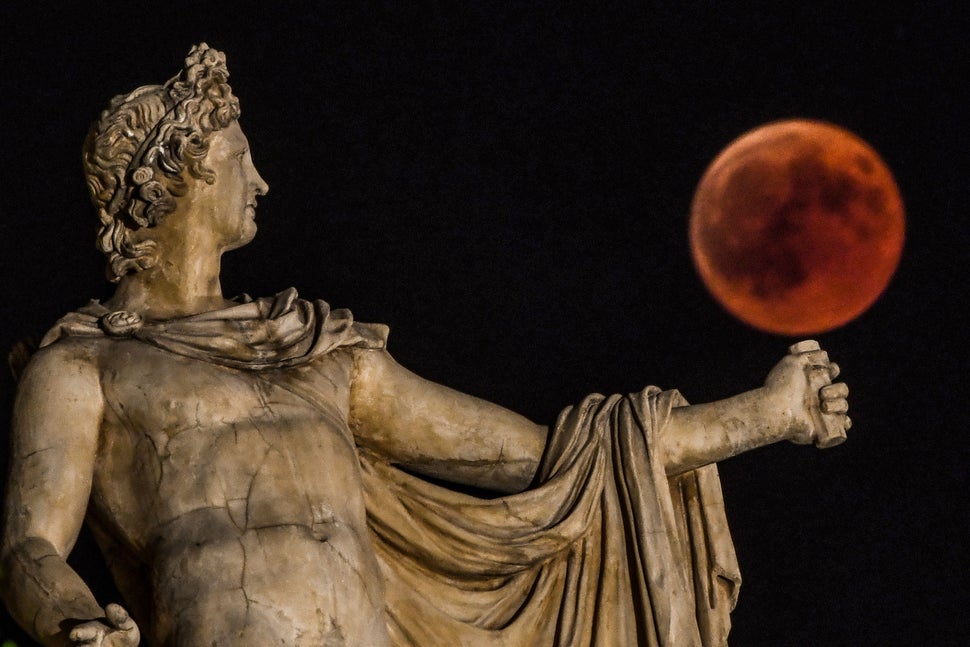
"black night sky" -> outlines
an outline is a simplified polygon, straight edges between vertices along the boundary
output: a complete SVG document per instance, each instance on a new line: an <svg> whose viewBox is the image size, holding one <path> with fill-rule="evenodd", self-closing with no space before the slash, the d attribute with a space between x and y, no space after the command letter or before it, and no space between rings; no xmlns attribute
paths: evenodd
<svg viewBox="0 0 970 647"><path fill-rule="evenodd" d="M93 298L110 294L93 241L95 221L80 169L80 145L88 127L112 96L175 75L190 45L203 40L225 52L256 164L272 190L259 204L257 241L223 259L225 292L267 295L295 285L302 295L352 309L357 319L391 324L390 353L416 373L508 407L544 424L589 392L632 392L649 383L678 388L690 401L704 402L756 387L794 339L761 333L735 321L710 299L694 270L688 250L687 215L694 188L711 159L736 136L764 122L808 116L846 126L871 144L894 172L907 208L907 241L900 268L884 296L861 319L819 337L850 383L854 428L847 444L825 451L784 443L729 460L719 468L744 582L733 620L732 645L959 645L967 636L968 444L962 408L968 399L965 282L970 248L966 79L955 70L968 56L964 32L970 21L957 2L901 3L864 12L844 3L776 3L758 11L716 3L682 3L674 10L651 3L590 3L584 10L555 3L478 3L418 9L413 3L287 4L285 11L267 3L93 3L68 10L6 2L0 10L0 157L0 274L4 280L0 350L45 330L57 317ZM85 535L72 561L92 582L103 604L114 595ZM14 381L4 373L0 386L3 420L8 420ZM0 637L31 644L3 613ZM0 433L6 463L7 423Z"/></svg>

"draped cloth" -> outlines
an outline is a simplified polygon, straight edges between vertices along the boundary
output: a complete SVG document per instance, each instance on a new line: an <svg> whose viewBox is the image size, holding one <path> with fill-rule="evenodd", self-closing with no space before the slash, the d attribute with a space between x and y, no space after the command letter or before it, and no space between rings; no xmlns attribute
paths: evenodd
<svg viewBox="0 0 970 647"><path fill-rule="evenodd" d="M491 499L478 498L433 485L378 461L362 460L369 523L387 583L387 606L394 646L541 647L725 646L740 578L727 526L716 467L712 465L669 479L664 472L658 438L672 407L686 404L678 393L651 388L630 396L591 396L560 414L538 474L536 486L520 494Z"/></svg>
<svg viewBox="0 0 970 647"><path fill-rule="evenodd" d="M378 456L359 453L370 534L385 578L389 630L395 647L711 647L725 645L741 579L727 525L716 467L711 465L669 478L665 472L659 439L673 407L687 405L679 393L650 387L632 396L592 396L563 411L551 433L534 485L523 493L488 499L452 490L400 471ZM40 344L44 346L66 336L133 337L167 351L247 371L287 368L342 347L383 348L387 334L386 326L356 323L347 310L330 310L326 303L301 300L292 288L271 298L249 301L219 311L159 322L144 322L128 313L112 313L96 302L60 320Z"/></svg>
<svg viewBox="0 0 970 647"><path fill-rule="evenodd" d="M327 302L301 300L293 287L271 297L254 300L245 295L228 308L168 320L144 321L140 316L124 311L111 311L97 301L92 301L84 307L61 318L43 338L39 347L44 347L64 337L96 337L133 338L173 353L245 371L255 371L285 368L302 364L342 347L383 348L388 334L388 326L356 322L348 309L331 310Z"/></svg>

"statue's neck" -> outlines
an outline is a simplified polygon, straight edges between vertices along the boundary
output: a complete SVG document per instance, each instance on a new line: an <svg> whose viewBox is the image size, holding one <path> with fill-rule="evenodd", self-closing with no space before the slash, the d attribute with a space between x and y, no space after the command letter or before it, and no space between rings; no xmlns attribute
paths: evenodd
<svg viewBox="0 0 970 647"><path fill-rule="evenodd" d="M222 292L220 278L221 254L213 250L202 254L199 249L161 249L156 264L148 269L123 277L119 283L114 295L105 305L113 310L126 310L139 313L147 319L167 319L186 316L219 309L227 305Z"/></svg>

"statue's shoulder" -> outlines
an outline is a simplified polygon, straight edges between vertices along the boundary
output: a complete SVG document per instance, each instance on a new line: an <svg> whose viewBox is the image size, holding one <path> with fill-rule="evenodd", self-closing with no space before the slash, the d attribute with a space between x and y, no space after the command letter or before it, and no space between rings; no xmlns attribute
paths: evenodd
<svg viewBox="0 0 970 647"><path fill-rule="evenodd" d="M18 389L38 389L52 394L58 390L56 385L64 383L72 383L79 379L84 380L84 376L99 376L103 341L92 338L67 338L39 348L34 347L29 341L22 342L15 347L8 356L8 363L18 383Z"/></svg>
<svg viewBox="0 0 970 647"><path fill-rule="evenodd" d="M68 313L56 321L41 339L38 346L42 349L60 342L69 345L92 343L105 337L99 321L109 311L97 301L93 300L86 305L74 311Z"/></svg>
<svg viewBox="0 0 970 647"><path fill-rule="evenodd" d="M94 300L87 305L60 318L41 338L29 337L21 340L10 349L7 358L9 368L18 382L31 363L59 365L66 369L75 364L95 364L104 344L105 337L98 324L101 313L97 311L103 308Z"/></svg>

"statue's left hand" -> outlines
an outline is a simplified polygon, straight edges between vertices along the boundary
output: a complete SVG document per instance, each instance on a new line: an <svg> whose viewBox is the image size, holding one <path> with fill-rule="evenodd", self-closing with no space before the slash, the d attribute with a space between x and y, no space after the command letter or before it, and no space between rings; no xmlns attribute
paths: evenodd
<svg viewBox="0 0 970 647"><path fill-rule="evenodd" d="M140 641L140 632L136 624L124 608L116 604L109 604L105 609L105 615L108 625L98 620L89 621L74 627L70 633L70 639L74 644L96 647L137 647Z"/></svg>
<svg viewBox="0 0 970 647"><path fill-rule="evenodd" d="M826 352L820 348L816 342L806 341L793 346L790 353L777 364L768 375L765 385L770 401L778 407L785 422L788 439L797 444L815 443L821 447L835 445L844 438L844 433L851 425L851 421L846 414L848 410L848 387L843 382L833 383L840 371L837 364L830 361Z"/></svg>

